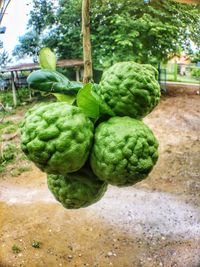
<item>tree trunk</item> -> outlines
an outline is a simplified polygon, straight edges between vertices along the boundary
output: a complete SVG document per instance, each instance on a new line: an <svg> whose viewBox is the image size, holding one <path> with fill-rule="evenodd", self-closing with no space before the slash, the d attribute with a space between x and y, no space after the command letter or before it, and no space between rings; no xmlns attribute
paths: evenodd
<svg viewBox="0 0 200 267"><path fill-rule="evenodd" d="M90 82L91 81L93 77L92 62L91 51L90 32L90 18L89 14L90 4L90 0L83 0L82 3L82 27L83 45L83 51L84 69L84 73L83 82L86 83Z"/></svg>
<svg viewBox="0 0 200 267"><path fill-rule="evenodd" d="M2 21L5 13L8 6L11 1L12 0L0 0L0 25Z"/></svg>

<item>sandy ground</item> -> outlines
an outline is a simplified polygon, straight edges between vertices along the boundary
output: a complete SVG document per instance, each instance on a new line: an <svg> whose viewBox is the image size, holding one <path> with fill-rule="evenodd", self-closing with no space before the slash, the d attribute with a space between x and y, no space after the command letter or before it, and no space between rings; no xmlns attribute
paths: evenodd
<svg viewBox="0 0 200 267"><path fill-rule="evenodd" d="M46 175L33 166L31 171L24 173L17 177L3 176L0 180L0 267L40 267L75 266L105 267L109 266L120 267L200 267L200 95L182 95L182 96L164 97L158 106L149 116L145 118L145 122L152 128L160 143L160 156L156 166L147 179L134 186L125 188L110 187L101 201L88 208L77 210L67 210L54 200L46 185ZM42 243L40 248L35 248L30 245L34 239ZM12 248L15 243L21 250L20 254L13 253Z"/></svg>

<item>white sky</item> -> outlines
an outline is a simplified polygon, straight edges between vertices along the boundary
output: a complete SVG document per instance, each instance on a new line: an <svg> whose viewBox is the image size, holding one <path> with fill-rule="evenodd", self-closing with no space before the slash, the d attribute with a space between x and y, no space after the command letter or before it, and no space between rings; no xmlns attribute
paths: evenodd
<svg viewBox="0 0 200 267"><path fill-rule="evenodd" d="M12 52L12 51L18 42L19 36L24 35L29 17L28 16L32 6L30 0L11 0L11 1L4 16L1 26L6 26L6 33L0 35L0 40L2 40L4 45L3 49L0 50L0 52L4 49L10 53L11 56Z"/></svg>

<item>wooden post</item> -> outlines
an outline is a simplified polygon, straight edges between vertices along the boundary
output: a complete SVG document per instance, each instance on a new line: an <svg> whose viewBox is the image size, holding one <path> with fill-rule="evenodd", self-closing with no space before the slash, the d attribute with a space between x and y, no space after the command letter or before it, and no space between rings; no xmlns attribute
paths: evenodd
<svg viewBox="0 0 200 267"><path fill-rule="evenodd" d="M83 0L82 3L82 27L83 45L83 51L84 69L84 73L83 82L86 83L90 82L91 81L93 77L92 62L91 51L90 32L90 18L89 14L90 4L90 0Z"/></svg>
<svg viewBox="0 0 200 267"><path fill-rule="evenodd" d="M11 73L11 79L12 89L13 99L13 103L16 108L17 105L17 97L16 93L15 78L13 70Z"/></svg>
<svg viewBox="0 0 200 267"><path fill-rule="evenodd" d="M29 99L30 103L32 100L32 89L31 91L30 85L28 85L29 93Z"/></svg>
<svg viewBox="0 0 200 267"><path fill-rule="evenodd" d="M78 81L79 83L80 79L80 73L79 75L80 71L80 67L77 67L75 68L76 72L76 81Z"/></svg>

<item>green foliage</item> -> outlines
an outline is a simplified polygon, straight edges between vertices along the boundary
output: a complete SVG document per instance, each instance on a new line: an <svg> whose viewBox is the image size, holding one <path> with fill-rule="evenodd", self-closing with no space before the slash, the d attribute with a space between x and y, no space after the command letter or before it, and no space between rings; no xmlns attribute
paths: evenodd
<svg viewBox="0 0 200 267"><path fill-rule="evenodd" d="M107 67L116 62L133 60L142 63L147 63L155 64L160 61L167 59L168 54L172 54L178 52L183 49L191 52L191 40L199 47L199 38L198 34L200 27L198 5L188 5L177 3L171 0L163 1L151 1L149 5L140 0L95 0L91 2L91 29L92 49L94 64L95 68ZM60 0L57 12L53 12L51 7L53 3L42 0L35 0L35 5L30 19L29 26L34 26L37 31L40 35L42 45L55 48L60 58L73 58L82 57L81 18L81 0ZM28 54L31 51L27 49Z"/></svg>
<svg viewBox="0 0 200 267"><path fill-rule="evenodd" d="M0 66L1 68L6 66L7 64L12 62L12 60L9 55L7 51L4 50L4 51L0 53Z"/></svg>
<svg viewBox="0 0 200 267"><path fill-rule="evenodd" d="M55 96L57 100L61 102L65 102L69 104L73 104L75 102L76 98L76 96L74 95L68 95L56 93L52 94Z"/></svg>
<svg viewBox="0 0 200 267"><path fill-rule="evenodd" d="M21 173L26 172L31 170L32 169L28 166L21 166L19 167L18 167L11 171L11 173L10 173L12 177L16 177L20 175Z"/></svg>
<svg viewBox="0 0 200 267"><path fill-rule="evenodd" d="M13 105L13 101L12 92L10 91L4 91L0 92L0 102L3 103L4 106L9 105L7 106L11 106Z"/></svg>
<svg viewBox="0 0 200 267"><path fill-rule="evenodd" d="M30 29L25 35L19 37L19 44L16 45L13 51L13 56L14 56L18 59L20 59L24 57L25 55L33 57L34 61L36 61L37 57L38 54L41 46L40 41L40 37L38 33L34 30Z"/></svg>
<svg viewBox="0 0 200 267"><path fill-rule="evenodd" d="M41 246L41 242L34 240L33 240L31 244L32 247L35 248L40 248Z"/></svg>
<svg viewBox="0 0 200 267"><path fill-rule="evenodd" d="M16 124L15 124L11 125L11 126L6 128L4 132L4 134L8 134L15 133L18 129L18 125Z"/></svg>
<svg viewBox="0 0 200 267"><path fill-rule="evenodd" d="M197 51L193 54L191 56L192 62L195 63L200 62L200 44L199 47L199 51Z"/></svg>
<svg viewBox="0 0 200 267"><path fill-rule="evenodd" d="M198 79L200 79L200 67L194 67L192 70L191 75L192 73L192 76Z"/></svg>
<svg viewBox="0 0 200 267"><path fill-rule="evenodd" d="M18 96L18 104L23 103L25 100L26 102L28 98L29 100L30 94L30 89L26 87L22 87L20 88L19 88L17 92Z"/></svg>
<svg viewBox="0 0 200 267"><path fill-rule="evenodd" d="M54 10L54 1L50 0L33 0L33 9L30 13L30 19L28 23L28 27L33 29L38 34L39 34L44 30L45 30L48 25L52 25L55 23Z"/></svg>
<svg viewBox="0 0 200 267"><path fill-rule="evenodd" d="M78 107L80 107L85 114L87 116L95 121L100 117L100 113L104 114L115 115L110 108L105 102L101 100L100 96L96 93L98 86L97 84L93 84L91 83L84 86L82 83L78 82L71 81L59 72L55 71L56 63L56 57L54 53L48 48L43 48L40 52L40 63L43 69L33 72L29 75L27 80L32 89L47 92L54 95L58 101L63 102L70 104L75 104L75 101Z"/></svg>
<svg viewBox="0 0 200 267"><path fill-rule="evenodd" d="M92 91L92 84L87 84L78 92L77 97L77 103L78 107L80 107L87 116L96 120L99 118L100 114L100 109L99 100L96 98L95 97L93 92Z"/></svg>
<svg viewBox="0 0 200 267"><path fill-rule="evenodd" d="M42 48L40 51L39 55L39 59L40 65L42 69L34 72L29 75L27 79L28 82L32 89L47 92L54 95L57 99L58 101L63 102L70 104L74 103L76 98L75 94L76 95L79 89L83 88L83 84L79 82L69 81L69 79L61 73L56 71L56 60L57 62L56 55L48 48Z"/></svg>
<svg viewBox="0 0 200 267"><path fill-rule="evenodd" d="M114 116L115 115L111 108L106 104L104 100L102 100L100 96L96 93L99 87L97 84L88 83L90 84L86 84L82 89L80 89L77 95L76 102L78 107L80 107L86 115L87 116L95 121L97 121L101 116L106 114L110 116Z"/></svg>
<svg viewBox="0 0 200 267"><path fill-rule="evenodd" d="M191 36L193 36L192 26L196 26L198 19L198 11L196 7L192 5L185 5L176 3L173 1L151 1L151 3L147 5L142 1L139 0L107 1L96 0L91 11L93 15L91 23L92 27L90 32L94 33L92 41L94 45L93 47L94 59L98 60L97 64L100 62L105 62L107 66L119 61L128 61L133 60L142 63L154 63L166 59L169 53L173 53L180 50L183 47L189 49L189 40ZM184 29L191 27L191 31Z"/></svg>
<svg viewBox="0 0 200 267"><path fill-rule="evenodd" d="M11 125L12 127L14 125L12 121L4 121L0 123L0 130L5 128Z"/></svg>
<svg viewBox="0 0 200 267"><path fill-rule="evenodd" d="M51 48L55 48L58 53L59 58L78 58L82 57L82 47L81 24L81 0L59 0L59 7L56 14L56 26L51 30L49 34L44 37L43 41L46 46Z"/></svg>
<svg viewBox="0 0 200 267"><path fill-rule="evenodd" d="M12 246L12 249L13 253L17 254L21 252L21 248L19 247L15 244Z"/></svg>
<svg viewBox="0 0 200 267"><path fill-rule="evenodd" d="M5 167L6 166L0 165L0 174L4 173L5 169Z"/></svg>
<svg viewBox="0 0 200 267"><path fill-rule="evenodd" d="M0 163L7 162L8 162L14 159L16 151L16 147L15 145L11 143L6 143L8 144L3 145L3 148L1 152L0 159Z"/></svg>
<svg viewBox="0 0 200 267"><path fill-rule="evenodd" d="M8 90L10 91L4 91L0 92L0 101L5 107L10 106L8 107L13 107L13 100L12 91ZM19 88L17 91L18 98L17 99L18 103L17 104L19 105L28 99L29 99L30 91L30 89L26 87L21 87L23 88ZM16 111L13 109L11 109L5 113L12 114Z"/></svg>
<svg viewBox="0 0 200 267"><path fill-rule="evenodd" d="M95 131L95 137L91 155L91 166L93 171L98 178L111 184L121 186L126 186L134 184L148 176L149 173L155 164L158 158L158 143L152 131L141 121L133 119L129 117L114 117L100 124Z"/></svg>

